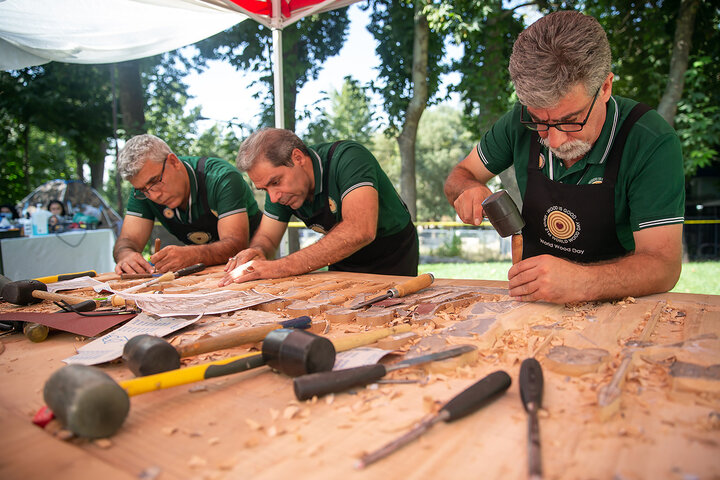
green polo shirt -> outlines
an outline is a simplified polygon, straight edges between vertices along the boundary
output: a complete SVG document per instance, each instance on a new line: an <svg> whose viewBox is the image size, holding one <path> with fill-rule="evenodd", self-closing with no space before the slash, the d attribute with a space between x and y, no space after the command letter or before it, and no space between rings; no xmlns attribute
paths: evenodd
<svg viewBox="0 0 720 480"><path fill-rule="evenodd" d="M389 179L372 153L360 144L353 141L343 141L335 149L329 171L325 169L327 157L332 143L326 143L310 147L314 173L314 196L312 201L305 201L297 210L302 217L309 217L329 203L338 223L342 221L342 202L346 195L355 189L364 186L372 186L378 193L379 207L376 237L384 237L397 233L407 226L410 221L410 215ZM290 207L272 202L266 194L265 207L265 215L282 222L288 222L294 212ZM328 174L328 192L323 191L323 177Z"/></svg>
<svg viewBox="0 0 720 480"><path fill-rule="evenodd" d="M245 212L250 218L260 211L250 188L244 179L241 172L228 162L218 158L208 157L205 163L206 188L208 205L212 212L205 212L203 203L197 196L198 182L195 170L201 157L178 157L183 163L189 176L191 193L190 194L189 207L186 211L179 208L169 211L178 222L188 224L209 213L220 219L233 214ZM164 215L165 206L155 203L148 199L139 200L131 196L127 206L127 215L135 216L152 220L157 219L173 234L172 225Z"/></svg>
<svg viewBox="0 0 720 480"><path fill-rule="evenodd" d="M654 109L640 118L630 131L623 153L615 189L615 217L618 239L627 250L635 249L633 232L646 228L683 222L685 197L683 162L680 142L676 133ZM609 152L623 122L637 102L617 96L611 96L608 102L606 119L599 138L585 157L567 169L559 158L550 156L548 149L541 145L539 162L545 176L562 183L583 185L602 182ZM520 192L524 199L527 182L527 167L529 159L531 132L520 123L521 104L516 104L514 108L500 119L482 138L477 147L478 154L490 172L497 174L509 167L514 166Z"/></svg>

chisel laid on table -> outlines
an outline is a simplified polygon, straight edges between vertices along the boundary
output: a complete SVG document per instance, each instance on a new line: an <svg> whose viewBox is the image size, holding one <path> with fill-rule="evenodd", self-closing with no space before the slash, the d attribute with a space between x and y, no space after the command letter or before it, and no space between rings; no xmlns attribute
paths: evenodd
<svg viewBox="0 0 720 480"><path fill-rule="evenodd" d="M197 264L186 267L175 272L168 272L156 278L130 288L123 291L126 293L131 293L155 284L158 283L171 281L184 276L199 272L205 269L206 267L202 262Z"/></svg>
<svg viewBox="0 0 720 480"><path fill-rule="evenodd" d="M543 388L544 384L542 369L540 364L535 358L527 358L522 362L519 376L520 390L520 394L523 405L528 414L528 479L533 480L542 480L542 475L541 458L540 437L538 416L538 412L542 405Z"/></svg>
<svg viewBox="0 0 720 480"><path fill-rule="evenodd" d="M469 345L460 345L451 348L401 361L391 365L375 364L345 369L314 373L294 378L294 392L298 400L306 400L315 396L319 397L326 394L344 391L352 387L359 386L378 381L388 373L392 371L413 366L454 357L473 351L476 347Z"/></svg>
<svg viewBox="0 0 720 480"><path fill-rule="evenodd" d="M400 284L395 287L390 289L384 294L350 307L353 310L365 307L386 299L403 297L423 289L431 285L435 279L432 273L426 273Z"/></svg>

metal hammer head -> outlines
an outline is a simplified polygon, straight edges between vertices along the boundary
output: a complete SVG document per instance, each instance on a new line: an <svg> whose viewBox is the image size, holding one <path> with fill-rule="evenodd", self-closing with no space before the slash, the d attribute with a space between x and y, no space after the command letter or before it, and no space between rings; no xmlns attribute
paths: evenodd
<svg viewBox="0 0 720 480"><path fill-rule="evenodd" d="M506 237L520 232L525 225L525 222L520 213L516 205L506 190L500 190L487 197L482 203L483 211L490 222L501 237Z"/></svg>
<svg viewBox="0 0 720 480"><path fill-rule="evenodd" d="M45 402L55 415L67 428L78 436L90 438L104 438L112 435L120 428L128 414L130 405L128 393L109 376L98 369L82 365L68 365L55 372L46 382L43 393Z"/></svg>
<svg viewBox="0 0 720 480"><path fill-rule="evenodd" d="M333 343L326 338L305 331L292 329L276 329L267 334L262 346L262 356L267 365L289 376L294 377L306 374L331 370L334 366L336 353Z"/></svg>
<svg viewBox="0 0 720 480"><path fill-rule="evenodd" d="M5 301L18 305L29 305L29 304L41 302L43 300L33 296L31 292L38 290L47 291L47 287L44 283L34 280L23 280L7 283L2 289L2 293L1 294Z"/></svg>
<svg viewBox="0 0 720 480"><path fill-rule="evenodd" d="M122 358L132 372L137 376L144 376L163 372L180 368L180 355L176 349L164 339L155 336L143 334L132 338L124 345Z"/></svg>

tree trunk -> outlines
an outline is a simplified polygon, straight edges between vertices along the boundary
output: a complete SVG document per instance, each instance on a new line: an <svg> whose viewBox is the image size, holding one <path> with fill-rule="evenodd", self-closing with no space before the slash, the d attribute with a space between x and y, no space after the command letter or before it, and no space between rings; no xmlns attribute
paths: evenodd
<svg viewBox="0 0 720 480"><path fill-rule="evenodd" d="M421 13L425 2L415 1L415 20L413 50L413 62L412 73L413 95L409 103L406 113L403 128L397 139L401 160L401 195L409 210L412 219L416 220L416 184L415 165L417 132L420 119L426 107L429 96L427 79L428 61L429 27L427 17Z"/></svg>
<svg viewBox="0 0 720 480"><path fill-rule="evenodd" d="M100 141L98 147L99 157L89 164L91 177L91 186L99 192L103 190L103 182L105 162L105 152L107 151L108 145L106 140Z"/></svg>
<svg viewBox="0 0 720 480"><path fill-rule="evenodd" d="M127 135L132 136L139 134L145 133L145 123L144 110L145 102L138 61L134 60L116 64L118 75L118 85L120 105L120 112L122 119L122 124Z"/></svg>
<svg viewBox="0 0 720 480"><path fill-rule="evenodd" d="M29 123L25 123L22 131L23 143L23 170L27 191L31 193L32 189L30 175L29 146L30 128L31 128Z"/></svg>
<svg viewBox="0 0 720 480"><path fill-rule="evenodd" d="M84 182L84 168L85 162L83 158L79 155L77 153L75 156L75 167L77 180Z"/></svg>
<svg viewBox="0 0 720 480"><path fill-rule="evenodd" d="M682 0L678 15L669 72L667 86L656 111L673 127L678 103L682 96L684 84L684 76L687 68L696 14L699 6L699 0Z"/></svg>

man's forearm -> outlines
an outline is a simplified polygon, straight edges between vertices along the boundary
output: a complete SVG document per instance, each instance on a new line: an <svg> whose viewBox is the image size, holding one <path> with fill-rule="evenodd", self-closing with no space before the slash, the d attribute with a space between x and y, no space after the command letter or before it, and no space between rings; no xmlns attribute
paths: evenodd
<svg viewBox="0 0 720 480"><path fill-rule="evenodd" d="M188 246L192 251L196 261L195 263L203 263L207 265L216 265L225 263L242 248L243 243L242 239L234 237L227 237L215 242L204 245L200 245Z"/></svg>
<svg viewBox="0 0 720 480"><path fill-rule="evenodd" d="M335 263L346 258L370 243L374 240L374 236L364 235L345 222L339 222L329 233L313 244L287 256L274 261L283 276L304 274Z"/></svg>
<svg viewBox="0 0 720 480"><path fill-rule="evenodd" d="M135 244L129 239L121 237L117 240L113 249L113 256L116 263L128 252L134 252L141 253L141 249L139 250Z"/></svg>
<svg viewBox="0 0 720 480"><path fill-rule="evenodd" d="M567 281L576 284L578 297L586 301L615 299L630 296L642 296L669 291L676 283L679 277L681 269L681 259L669 259L646 253L636 253L605 263L580 266L582 274Z"/></svg>
<svg viewBox="0 0 720 480"><path fill-rule="evenodd" d="M490 191L481 181L477 180L471 172L462 166L458 165L451 171L446 180L444 187L444 193L450 204L453 205L457 199L465 190L479 186L484 187L488 190L488 196Z"/></svg>

